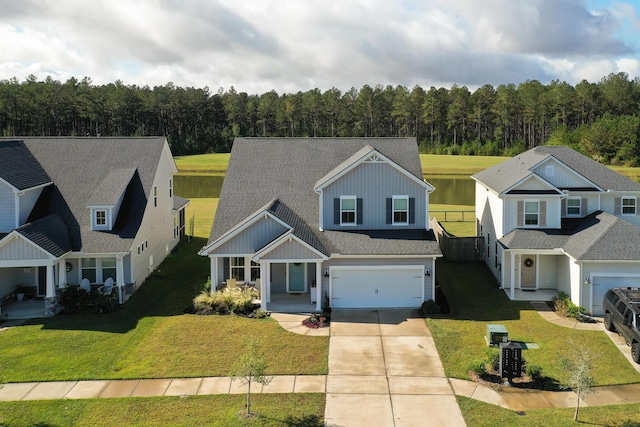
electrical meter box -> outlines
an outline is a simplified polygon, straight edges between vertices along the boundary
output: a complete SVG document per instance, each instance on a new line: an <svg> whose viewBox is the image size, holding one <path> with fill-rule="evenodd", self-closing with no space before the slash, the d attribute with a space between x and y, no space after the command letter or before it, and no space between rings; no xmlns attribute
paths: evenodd
<svg viewBox="0 0 640 427"><path fill-rule="evenodd" d="M508 334L507 330L504 325L498 324L487 324L485 340L489 346L498 346L500 343L508 341Z"/></svg>

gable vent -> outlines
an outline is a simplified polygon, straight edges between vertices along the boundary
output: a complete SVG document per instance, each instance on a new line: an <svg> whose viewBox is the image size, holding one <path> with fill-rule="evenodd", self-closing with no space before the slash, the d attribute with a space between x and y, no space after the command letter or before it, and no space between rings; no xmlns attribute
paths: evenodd
<svg viewBox="0 0 640 427"><path fill-rule="evenodd" d="M365 161L366 162L381 163L385 161L378 155L379 154L374 153L370 155Z"/></svg>

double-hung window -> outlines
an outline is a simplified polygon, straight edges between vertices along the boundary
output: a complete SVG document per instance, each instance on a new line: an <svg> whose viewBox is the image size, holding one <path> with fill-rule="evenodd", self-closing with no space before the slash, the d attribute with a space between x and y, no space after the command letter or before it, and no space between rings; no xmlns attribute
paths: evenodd
<svg viewBox="0 0 640 427"><path fill-rule="evenodd" d="M230 257L230 266L231 278L235 279L240 282L244 282L245 278L245 257Z"/></svg>
<svg viewBox="0 0 640 427"><path fill-rule="evenodd" d="M356 196L340 196L340 225L356 225L357 207Z"/></svg>
<svg viewBox="0 0 640 427"><path fill-rule="evenodd" d="M581 214L581 198L573 197L575 198L568 198L566 203L567 211L567 215L570 216L580 216Z"/></svg>
<svg viewBox="0 0 640 427"><path fill-rule="evenodd" d="M535 226L539 225L539 201L524 201L524 222L525 226Z"/></svg>
<svg viewBox="0 0 640 427"><path fill-rule="evenodd" d="M154 186L153 189L153 199L154 207L157 207L158 205L158 191L157 186Z"/></svg>
<svg viewBox="0 0 640 427"><path fill-rule="evenodd" d="M112 279L116 280L116 258L104 258L100 261L102 261L102 281L104 282L107 278L111 277Z"/></svg>
<svg viewBox="0 0 640 427"><path fill-rule="evenodd" d="M622 205L622 215L636 215L636 198L634 197L622 197L621 201Z"/></svg>
<svg viewBox="0 0 640 427"><path fill-rule="evenodd" d="M81 277L86 278L92 283L96 283L97 279L96 268L96 258L81 258Z"/></svg>
<svg viewBox="0 0 640 427"><path fill-rule="evenodd" d="M255 283L256 279L260 279L260 264L254 261L250 261L251 278L251 282Z"/></svg>
<svg viewBox="0 0 640 427"><path fill-rule="evenodd" d="M95 213L95 222L96 226L105 226L106 224L106 210L96 210Z"/></svg>
<svg viewBox="0 0 640 427"><path fill-rule="evenodd" d="M409 221L409 196L393 196L393 208L392 216L394 225L407 225Z"/></svg>

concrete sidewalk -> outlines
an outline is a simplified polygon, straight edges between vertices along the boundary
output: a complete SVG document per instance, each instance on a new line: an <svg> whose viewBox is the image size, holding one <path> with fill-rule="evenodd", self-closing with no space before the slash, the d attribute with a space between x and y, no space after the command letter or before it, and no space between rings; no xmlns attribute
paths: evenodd
<svg viewBox="0 0 640 427"><path fill-rule="evenodd" d="M242 394L247 392L247 384L243 385L240 380L232 381L230 377L206 377L200 378L165 379L113 380L12 383L2 385L0 389L0 401L71 399L128 397L174 396L224 394ZM252 393L326 393L326 376L322 375L315 376L293 375L291 376L274 376L272 381L266 386L256 383L252 383Z"/></svg>

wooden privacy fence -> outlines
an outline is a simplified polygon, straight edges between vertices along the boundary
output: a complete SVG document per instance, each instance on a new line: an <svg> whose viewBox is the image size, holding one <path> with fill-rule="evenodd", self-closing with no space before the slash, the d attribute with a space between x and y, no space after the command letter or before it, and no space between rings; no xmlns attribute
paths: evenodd
<svg viewBox="0 0 640 427"><path fill-rule="evenodd" d="M482 261L484 258L484 237L480 236L472 237L460 237L450 236L437 220L431 216L430 221L430 226L434 233L439 244L441 250L445 259L452 262Z"/></svg>

